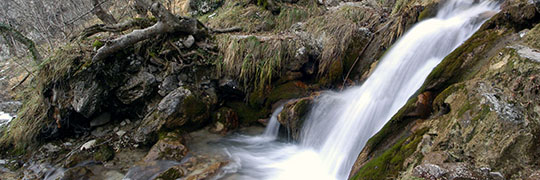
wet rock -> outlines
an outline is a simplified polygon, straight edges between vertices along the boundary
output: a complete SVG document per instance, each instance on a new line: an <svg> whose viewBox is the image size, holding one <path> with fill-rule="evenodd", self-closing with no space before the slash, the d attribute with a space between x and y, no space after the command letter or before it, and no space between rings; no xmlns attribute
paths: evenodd
<svg viewBox="0 0 540 180"><path fill-rule="evenodd" d="M221 157L215 156L217 157L212 157L201 155L197 155L189 158L185 163L177 165L171 167L167 170L161 173L160 174L157 179L163 179L161 180L171 179L175 179L179 178L188 180L209 179L217 178L219 179L218 175L222 172L221 168L227 165L228 161L225 160Z"/></svg>
<svg viewBox="0 0 540 180"><path fill-rule="evenodd" d="M146 156L145 155L144 161L167 160L171 160L180 161L186 155L188 151L187 147L183 145L182 141L182 137L181 137L177 134L172 133L168 133L165 138L164 138L160 140L155 144L152 147Z"/></svg>
<svg viewBox="0 0 540 180"><path fill-rule="evenodd" d="M61 176L60 180L85 180L92 179L90 178L96 175L91 171L91 169L85 166L77 166L79 167L74 167L69 169L64 172L62 178Z"/></svg>
<svg viewBox="0 0 540 180"><path fill-rule="evenodd" d="M157 180L163 180L176 179L180 178L184 176L186 171L185 168L180 165L176 165L168 169L164 172L160 174L159 175L156 179Z"/></svg>
<svg viewBox="0 0 540 180"><path fill-rule="evenodd" d="M107 145L103 145L98 148L98 150L94 153L93 158L94 156L94 160L103 162L111 160L114 158L114 152L113 148Z"/></svg>
<svg viewBox="0 0 540 180"><path fill-rule="evenodd" d="M156 79L154 75L147 72L141 71L135 76L129 78L125 84L118 88L116 92L117 97L122 103L126 104L130 104L135 101L151 93L153 89L154 84L156 83Z"/></svg>
<svg viewBox="0 0 540 180"><path fill-rule="evenodd" d="M183 102L186 97L192 95L191 91L182 87L179 87L170 93L162 99L158 105L158 110L168 117L173 115L178 112L179 109Z"/></svg>
<svg viewBox="0 0 540 180"><path fill-rule="evenodd" d="M314 97L306 97L291 101L285 104L283 109L277 118L279 123L283 126L287 128L291 135L294 141L299 139L301 127L306 116L313 102Z"/></svg>
<svg viewBox="0 0 540 180"><path fill-rule="evenodd" d="M107 124L111 119L111 114L107 112L105 112L94 118L90 121L90 126L92 127L101 126Z"/></svg>
<svg viewBox="0 0 540 180"><path fill-rule="evenodd" d="M214 116L215 118L214 123L209 130L211 133L225 134L231 130L233 130L239 127L238 115L237 114L233 109L225 107L223 107L218 110Z"/></svg>
<svg viewBox="0 0 540 180"><path fill-rule="evenodd" d="M89 118L95 113L101 103L104 90L97 82L92 80L86 81L81 81L74 83L72 88L73 98L71 104L74 110L79 113L83 115L84 117Z"/></svg>

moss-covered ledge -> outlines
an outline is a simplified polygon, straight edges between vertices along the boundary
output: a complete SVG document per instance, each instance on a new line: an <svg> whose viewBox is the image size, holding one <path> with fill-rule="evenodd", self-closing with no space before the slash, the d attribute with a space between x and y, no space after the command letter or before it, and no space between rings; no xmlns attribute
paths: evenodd
<svg viewBox="0 0 540 180"><path fill-rule="evenodd" d="M384 158L385 153L394 149L392 147L403 143L403 139L410 136L411 124L420 119L408 115L416 110L417 95L424 92L429 91L434 95L435 99L439 99L447 93L440 93L447 89L460 89L458 88L448 88L451 86L475 75L482 66L488 63L489 57L494 56L498 49L504 48L509 39L522 29L531 28L540 19L540 13L534 8L534 4L529 4L524 2L512 4L508 2L503 6L503 10L489 20L470 38L445 58L430 74L422 86L396 114L391 119L383 128L368 141L356 161L350 174L351 179L362 178L362 175L369 174L370 168L362 168L374 163L391 163L392 158ZM399 168L394 168L387 175L391 175L402 170ZM383 176L374 176L369 179L387 179ZM517 14L525 14L523 17ZM518 9L527 10L523 12Z"/></svg>

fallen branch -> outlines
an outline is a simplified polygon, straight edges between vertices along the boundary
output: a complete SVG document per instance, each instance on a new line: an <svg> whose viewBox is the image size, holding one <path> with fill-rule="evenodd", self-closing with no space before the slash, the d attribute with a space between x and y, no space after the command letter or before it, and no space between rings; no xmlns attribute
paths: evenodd
<svg viewBox="0 0 540 180"><path fill-rule="evenodd" d="M32 73L27 73L26 75L21 81L11 88L11 92L12 91L25 82L31 74Z"/></svg>
<svg viewBox="0 0 540 180"><path fill-rule="evenodd" d="M87 28L82 31L77 37L82 38L86 38L98 33L103 32L116 32L114 33L126 31L131 28L137 27L142 28L146 28L150 26L156 22L152 22L150 19L140 18L136 18L120 23L111 25L99 24L94 25ZM72 40L76 38L74 37L73 36Z"/></svg>
<svg viewBox="0 0 540 180"><path fill-rule="evenodd" d="M102 47L98 50L96 54L92 60L97 61L102 60L116 52L134 44L143 40L151 38L161 34L172 33L181 33L194 35L199 34L204 34L205 30L201 30L198 25L198 20L192 18L182 17L178 18L164 8L162 4L153 0L138 0L136 1L148 8L152 13L159 21L153 25L149 27L144 29L136 30L130 33L108 42Z"/></svg>
<svg viewBox="0 0 540 180"><path fill-rule="evenodd" d="M233 28L217 29L211 29L209 30L213 33L223 33L238 32L242 31L242 28L240 27L231 27Z"/></svg>

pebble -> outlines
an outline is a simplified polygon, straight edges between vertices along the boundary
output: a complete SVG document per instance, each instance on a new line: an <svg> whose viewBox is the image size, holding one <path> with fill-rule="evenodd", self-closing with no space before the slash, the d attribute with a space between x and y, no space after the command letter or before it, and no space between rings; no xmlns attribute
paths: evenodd
<svg viewBox="0 0 540 180"><path fill-rule="evenodd" d="M96 140L94 139L92 140L91 140L87 142L81 146L80 150L85 150L90 149L94 147L96 143Z"/></svg>
<svg viewBox="0 0 540 180"><path fill-rule="evenodd" d="M127 132L123 130L120 130L115 133L120 137L121 137Z"/></svg>

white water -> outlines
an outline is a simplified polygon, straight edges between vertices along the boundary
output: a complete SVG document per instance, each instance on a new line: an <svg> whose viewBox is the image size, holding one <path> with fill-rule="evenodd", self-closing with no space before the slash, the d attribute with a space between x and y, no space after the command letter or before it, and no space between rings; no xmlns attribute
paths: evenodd
<svg viewBox="0 0 540 180"><path fill-rule="evenodd" d="M269 120L266 128L262 136L265 137L271 138L273 140L277 139L278 134L279 130L279 123L277 119L277 117L281 112L283 108L283 105L280 105L272 114L270 119Z"/></svg>
<svg viewBox="0 0 540 180"><path fill-rule="evenodd" d="M381 61L375 71L362 86L354 87L341 92L331 92L320 95L310 113L303 127L299 144L291 144L260 138L243 136L230 139L235 144L227 147L227 151L233 160L232 166L236 167L237 173L228 178L233 179L346 179L358 155L368 139L372 136L399 110L421 85L433 68L447 55L461 44L475 32L485 20L490 12L498 11L498 4L491 2L485 2L473 4L473 0L450 0L439 11L436 17L420 22L412 28L395 44ZM273 125L268 127L275 139L277 128Z"/></svg>
<svg viewBox="0 0 540 180"><path fill-rule="evenodd" d="M7 113L3 112L0 111L0 126L3 126L8 124L14 117Z"/></svg>

